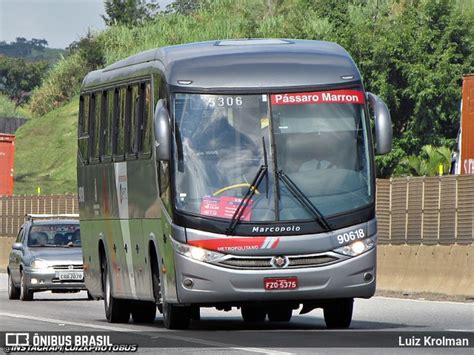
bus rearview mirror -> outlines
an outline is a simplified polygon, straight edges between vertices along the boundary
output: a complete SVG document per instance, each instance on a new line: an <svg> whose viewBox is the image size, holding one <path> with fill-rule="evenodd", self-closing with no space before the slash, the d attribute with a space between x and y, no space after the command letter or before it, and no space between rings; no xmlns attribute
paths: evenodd
<svg viewBox="0 0 474 355"><path fill-rule="evenodd" d="M375 138L376 146L375 151L377 155L381 155L386 154L390 152L392 148L392 125L390 113L385 103L379 97L372 93L368 92L367 96L372 107L374 112L375 118Z"/></svg>
<svg viewBox="0 0 474 355"><path fill-rule="evenodd" d="M166 101L162 99L158 101L155 112L154 123L155 144L156 154L156 158L159 160L170 160L171 150L170 138L171 136L171 128L170 119L168 111L166 107Z"/></svg>

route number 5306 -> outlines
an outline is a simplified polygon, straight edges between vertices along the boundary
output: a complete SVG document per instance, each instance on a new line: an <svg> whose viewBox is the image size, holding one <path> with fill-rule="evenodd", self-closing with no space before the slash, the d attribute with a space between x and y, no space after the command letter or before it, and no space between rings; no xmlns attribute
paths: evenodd
<svg viewBox="0 0 474 355"><path fill-rule="evenodd" d="M347 243L348 242L353 241L364 238L365 236L364 230L362 228L355 230L345 233L337 235L337 240L339 244Z"/></svg>

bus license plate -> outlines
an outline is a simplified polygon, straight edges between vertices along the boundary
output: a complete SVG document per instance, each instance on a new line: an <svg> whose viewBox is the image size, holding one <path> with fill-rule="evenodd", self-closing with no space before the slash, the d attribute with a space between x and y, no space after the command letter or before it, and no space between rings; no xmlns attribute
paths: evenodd
<svg viewBox="0 0 474 355"><path fill-rule="evenodd" d="M298 287L298 281L297 277L287 277L285 278L264 278L264 286L265 290L284 290L297 289Z"/></svg>
<svg viewBox="0 0 474 355"><path fill-rule="evenodd" d="M83 272L62 272L64 273L59 273L59 279L62 280L82 280L83 278Z"/></svg>

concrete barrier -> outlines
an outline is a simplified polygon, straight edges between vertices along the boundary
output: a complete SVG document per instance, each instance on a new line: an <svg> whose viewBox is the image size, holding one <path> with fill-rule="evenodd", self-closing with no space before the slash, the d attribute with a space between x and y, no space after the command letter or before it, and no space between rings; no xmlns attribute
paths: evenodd
<svg viewBox="0 0 474 355"><path fill-rule="evenodd" d="M8 260L11 249L11 247L16 238L14 237L0 237L0 270L2 271L6 270L7 264L8 264Z"/></svg>
<svg viewBox="0 0 474 355"><path fill-rule="evenodd" d="M379 245L377 257L378 261L377 278L377 286L378 290L412 293L435 293L456 296L463 296L474 297L474 245L450 245L446 246L440 245Z"/></svg>

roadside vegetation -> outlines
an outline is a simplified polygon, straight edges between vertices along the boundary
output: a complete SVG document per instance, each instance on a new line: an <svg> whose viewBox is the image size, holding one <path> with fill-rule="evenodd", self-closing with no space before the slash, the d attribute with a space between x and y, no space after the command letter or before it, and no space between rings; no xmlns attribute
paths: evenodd
<svg viewBox="0 0 474 355"><path fill-rule="evenodd" d="M21 194L32 195L37 193L37 187L41 187L41 194L58 194L70 192L76 192L76 139L77 129L78 99L76 96L65 105L43 116L39 119L32 119L18 129L16 133L15 180L15 195Z"/></svg>
<svg viewBox="0 0 474 355"><path fill-rule="evenodd" d="M106 0L106 13L103 18L110 27L99 33L91 33L71 46L70 56L58 62L31 96L30 109L40 120L55 117L60 121L62 113L69 115L70 110L62 111L61 105L70 105L70 100L78 94L83 76L89 71L109 64L141 51L162 46L215 39L271 37L313 39L335 41L347 49L359 67L367 89L381 96L389 106L394 124L394 148L391 154L377 158L378 177L422 174L422 170L411 168L406 157L420 155L424 146L450 151L454 147L459 121L459 108L462 74L474 73L474 2L459 0L352 0L348 1L328 0L177 0L161 12L156 9L156 1L125 1L130 7L118 8L120 0ZM71 139L64 143L75 149L75 140ZM51 161L55 161L59 152L51 151ZM68 191L76 191L73 180ZM68 169L75 172L75 164L71 164ZM22 139L33 139L25 134ZM63 187L68 183L57 182ZM17 173L23 173L18 167Z"/></svg>

